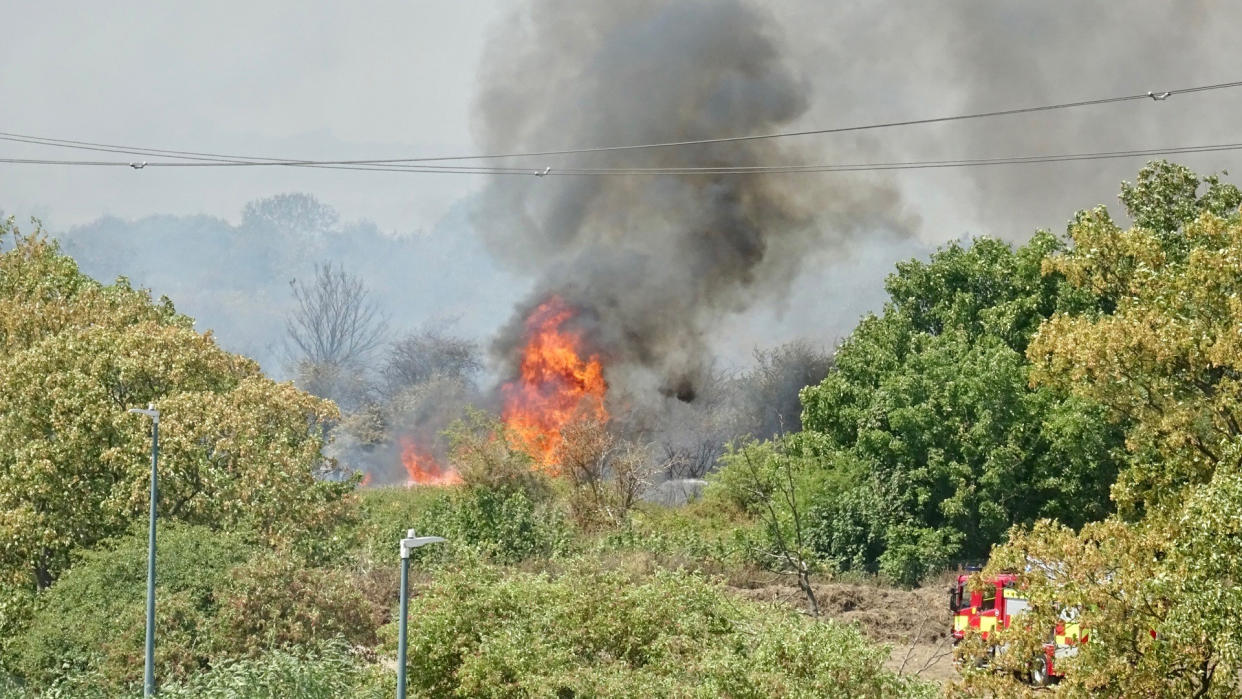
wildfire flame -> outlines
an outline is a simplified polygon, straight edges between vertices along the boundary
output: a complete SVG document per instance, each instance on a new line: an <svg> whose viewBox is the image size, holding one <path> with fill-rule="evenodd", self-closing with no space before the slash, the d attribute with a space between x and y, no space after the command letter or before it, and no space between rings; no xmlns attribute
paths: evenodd
<svg viewBox="0 0 1242 699"><path fill-rule="evenodd" d="M460 475L450 467L443 466L429 453L420 447L410 437L402 437L400 441L402 449L401 458L402 463L408 475L406 486L421 485L453 485L462 483Z"/></svg>
<svg viewBox="0 0 1242 699"><path fill-rule="evenodd" d="M603 368L597 354L584 359L580 353L581 338L578 334L561 328L575 313L561 298L553 296L534 310L525 322L527 339L520 364L518 379L501 387L504 398L503 419L543 469L555 469L555 454L562 441L561 429L573 421L584 417L604 422L610 418L603 402L607 387L603 374Z"/></svg>

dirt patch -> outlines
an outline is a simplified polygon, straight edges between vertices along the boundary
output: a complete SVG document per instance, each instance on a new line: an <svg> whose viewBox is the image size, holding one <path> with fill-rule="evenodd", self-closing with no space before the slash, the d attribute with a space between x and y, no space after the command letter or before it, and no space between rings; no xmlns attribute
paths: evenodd
<svg viewBox="0 0 1242 699"><path fill-rule="evenodd" d="M892 643L910 643L917 637L925 640L948 634L951 620L942 590L928 586L910 590L865 583L826 583L813 585L823 616L839 621L857 624L868 637L877 641ZM782 580L763 585L732 588L738 595L754 601L778 602L806 608L806 599L797 587Z"/></svg>
<svg viewBox="0 0 1242 699"><path fill-rule="evenodd" d="M944 586L937 582L915 589L896 588L874 583L853 583L832 582L813 585L822 615L835 621L854 624L871 640L890 645L893 650L887 668L944 683L957 675L952 662L950 632L952 619L947 607ZM805 610L807 606L805 597L793 581L779 577L762 583L752 577L745 585L730 587L738 596L754 601L783 603Z"/></svg>

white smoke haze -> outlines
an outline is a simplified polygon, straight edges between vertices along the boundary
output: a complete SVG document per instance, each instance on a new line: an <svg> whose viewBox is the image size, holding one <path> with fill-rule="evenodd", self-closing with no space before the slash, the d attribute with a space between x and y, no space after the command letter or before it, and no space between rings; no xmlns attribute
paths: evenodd
<svg viewBox="0 0 1242 699"><path fill-rule="evenodd" d="M106 281L122 275L173 300L179 310L195 318L198 331L213 330L223 347L258 359L266 372L279 378L291 378L293 366L286 346L285 321L295 306L290 282L312 282L316 264L330 262L361 281L396 331L391 341L429 321L452 319L454 332L481 338L505 317L506 307L526 283L496 267L466 226L464 208L459 206L431 232L389 233L366 220L344 221L333 207L306 194L288 194L252 201L245 205L237 225L213 216L152 216L130 221L109 216L54 234L87 274Z"/></svg>

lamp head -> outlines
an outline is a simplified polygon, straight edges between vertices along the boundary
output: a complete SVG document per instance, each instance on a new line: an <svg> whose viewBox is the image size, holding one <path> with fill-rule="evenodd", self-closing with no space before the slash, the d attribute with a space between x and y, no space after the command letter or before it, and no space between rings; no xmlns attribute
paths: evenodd
<svg viewBox="0 0 1242 699"><path fill-rule="evenodd" d="M406 538L401 539L400 544L400 550L401 558L408 559L412 550L429 544L436 543L445 542L446 538L435 536L425 536L421 537L417 536L414 529L408 529Z"/></svg>

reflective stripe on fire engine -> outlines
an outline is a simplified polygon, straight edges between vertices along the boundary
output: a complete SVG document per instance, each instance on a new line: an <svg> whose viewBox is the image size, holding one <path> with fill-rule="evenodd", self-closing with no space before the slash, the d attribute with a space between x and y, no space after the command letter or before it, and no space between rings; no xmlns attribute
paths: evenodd
<svg viewBox="0 0 1242 699"><path fill-rule="evenodd" d="M1057 631L1054 637L1054 641L1057 646L1066 646L1080 643L1081 637L1080 624L1074 623L1062 626L1058 626Z"/></svg>
<svg viewBox="0 0 1242 699"><path fill-rule="evenodd" d="M994 630L997 625L997 618L994 616L980 616L978 629L979 628L980 632L988 632Z"/></svg>
<svg viewBox="0 0 1242 699"><path fill-rule="evenodd" d="M969 616L965 614L958 614L954 616L953 623L953 631L964 631L968 629L970 620Z"/></svg>

